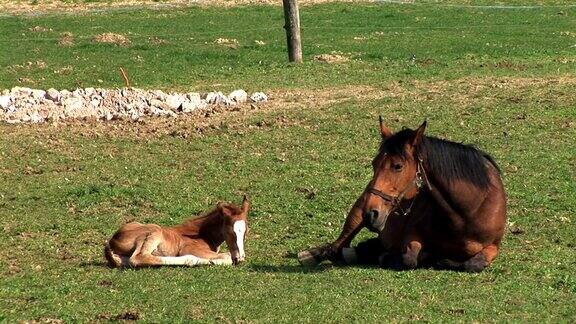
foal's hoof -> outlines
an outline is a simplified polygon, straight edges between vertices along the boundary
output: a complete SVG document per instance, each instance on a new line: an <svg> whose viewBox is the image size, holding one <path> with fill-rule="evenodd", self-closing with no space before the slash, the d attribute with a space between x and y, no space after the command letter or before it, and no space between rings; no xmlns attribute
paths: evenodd
<svg viewBox="0 0 576 324"><path fill-rule="evenodd" d="M231 258L219 258L215 259L211 259L210 261L210 264L215 265L232 265L233 263Z"/></svg>
<svg viewBox="0 0 576 324"><path fill-rule="evenodd" d="M320 262L317 258L317 257L307 250L305 251L299 252L297 257L299 262L302 266L314 266L319 264Z"/></svg>

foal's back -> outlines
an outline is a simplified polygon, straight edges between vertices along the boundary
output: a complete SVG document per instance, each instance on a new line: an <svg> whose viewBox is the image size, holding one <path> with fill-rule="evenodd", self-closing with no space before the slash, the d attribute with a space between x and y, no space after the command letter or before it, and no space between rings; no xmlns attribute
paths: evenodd
<svg viewBox="0 0 576 324"><path fill-rule="evenodd" d="M144 224L137 222L131 222L122 226L113 236L108 243L109 245L116 254L128 256L133 254L139 243L147 238L146 237L156 232L164 232L165 230L161 226L154 224Z"/></svg>

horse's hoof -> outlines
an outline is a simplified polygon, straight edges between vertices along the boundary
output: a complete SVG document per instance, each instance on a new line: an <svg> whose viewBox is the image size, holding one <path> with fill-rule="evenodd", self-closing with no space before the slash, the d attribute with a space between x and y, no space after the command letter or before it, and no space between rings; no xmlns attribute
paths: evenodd
<svg viewBox="0 0 576 324"><path fill-rule="evenodd" d="M349 248L343 248L342 251L342 256L345 263L349 264L353 264L357 263L357 256L356 249L351 247L347 247Z"/></svg>
<svg viewBox="0 0 576 324"><path fill-rule="evenodd" d="M320 263L318 259L311 253L308 251L303 251L298 253L298 259L299 263L303 266L314 266Z"/></svg>

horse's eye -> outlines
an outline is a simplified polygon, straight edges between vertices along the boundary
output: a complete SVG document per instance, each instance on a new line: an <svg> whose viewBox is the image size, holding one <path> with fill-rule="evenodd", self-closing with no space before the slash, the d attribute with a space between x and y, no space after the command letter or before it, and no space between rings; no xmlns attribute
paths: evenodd
<svg viewBox="0 0 576 324"><path fill-rule="evenodd" d="M392 169L397 172L401 171L403 167L403 165L399 163L395 163L392 165Z"/></svg>

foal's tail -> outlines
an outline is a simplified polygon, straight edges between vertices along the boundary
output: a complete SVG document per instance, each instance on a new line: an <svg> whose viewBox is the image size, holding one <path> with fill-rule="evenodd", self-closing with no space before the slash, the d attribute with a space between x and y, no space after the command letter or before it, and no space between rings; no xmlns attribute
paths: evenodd
<svg viewBox="0 0 576 324"><path fill-rule="evenodd" d="M106 241L104 245L104 255L108 263L108 267L115 268L120 267L122 266L122 262L119 256L115 254L112 250L108 241Z"/></svg>

